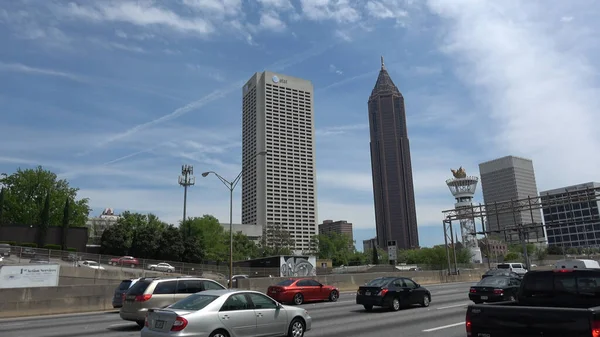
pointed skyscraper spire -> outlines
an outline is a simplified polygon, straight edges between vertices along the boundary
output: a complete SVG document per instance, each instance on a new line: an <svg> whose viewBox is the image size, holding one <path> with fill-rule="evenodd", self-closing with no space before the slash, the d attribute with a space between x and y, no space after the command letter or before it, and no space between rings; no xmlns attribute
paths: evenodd
<svg viewBox="0 0 600 337"><path fill-rule="evenodd" d="M381 70L385 70L384 58L385 57L381 56Z"/></svg>
<svg viewBox="0 0 600 337"><path fill-rule="evenodd" d="M376 83L371 95L373 96L379 94L389 93L390 92L402 96L399 90L393 82L385 66L384 59L381 55L381 69L378 76Z"/></svg>

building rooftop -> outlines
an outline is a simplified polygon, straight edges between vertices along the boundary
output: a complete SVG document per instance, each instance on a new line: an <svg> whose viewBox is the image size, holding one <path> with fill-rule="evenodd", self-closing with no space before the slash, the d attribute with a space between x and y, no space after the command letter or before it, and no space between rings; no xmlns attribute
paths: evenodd
<svg viewBox="0 0 600 337"><path fill-rule="evenodd" d="M550 190L542 191L539 192L540 196L545 195L549 195L566 193L570 191L584 190L588 188L592 189L596 188L600 188L600 183L596 182L589 182L585 183L558 188Z"/></svg>

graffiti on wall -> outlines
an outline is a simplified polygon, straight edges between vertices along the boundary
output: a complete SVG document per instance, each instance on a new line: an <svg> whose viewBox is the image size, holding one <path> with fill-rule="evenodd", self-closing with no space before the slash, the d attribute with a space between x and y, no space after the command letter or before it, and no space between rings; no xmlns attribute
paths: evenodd
<svg viewBox="0 0 600 337"><path fill-rule="evenodd" d="M316 276L316 267L315 269L316 257L301 256L281 256L281 277L299 277Z"/></svg>

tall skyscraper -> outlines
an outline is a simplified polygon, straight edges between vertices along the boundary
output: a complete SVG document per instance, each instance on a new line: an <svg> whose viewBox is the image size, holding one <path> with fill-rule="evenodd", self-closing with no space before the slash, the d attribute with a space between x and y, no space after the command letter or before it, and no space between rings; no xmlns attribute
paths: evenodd
<svg viewBox="0 0 600 337"><path fill-rule="evenodd" d="M407 249L418 248L419 242L410 149L406 121L404 98L393 82L385 67L382 56L380 70L377 81L368 101L372 171L377 238L378 246L386 249L388 240L395 240L397 245L398 249Z"/></svg>
<svg viewBox="0 0 600 337"><path fill-rule="evenodd" d="M310 81L267 71L255 74L243 87L243 129L242 157L244 169L242 187L242 224L258 224L271 228L276 225L290 232L295 242L295 247L290 247L297 253L309 250L311 238L317 234L317 218L316 175L313 85ZM268 151L265 156L255 156L262 151Z"/></svg>
<svg viewBox="0 0 600 337"><path fill-rule="evenodd" d="M513 227L517 224L523 224L527 225L533 223L542 225L541 210L535 210L532 212L528 210L520 211L514 213L505 213L495 214L493 202L503 202L528 198L529 196L534 197L538 197L538 192L532 160L524 158L512 156L506 156L501 158L496 159L479 164L479 169L481 177L481 186L485 203L489 214L487 217L487 226L486 230L496 230L503 229L507 227ZM532 241L545 242L544 229L541 227L530 232L528 240ZM519 235L517 231L506 232L506 236L500 233L500 237L510 243L516 243L520 242Z"/></svg>

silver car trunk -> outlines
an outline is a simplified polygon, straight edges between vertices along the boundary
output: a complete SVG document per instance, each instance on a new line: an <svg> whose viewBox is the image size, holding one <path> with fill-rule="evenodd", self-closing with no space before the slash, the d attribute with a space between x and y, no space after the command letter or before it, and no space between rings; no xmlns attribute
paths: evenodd
<svg viewBox="0 0 600 337"><path fill-rule="evenodd" d="M148 329L153 331L168 332L170 331L175 321L178 316L184 316L190 313L190 311L173 310L161 309L149 309L147 318L148 322Z"/></svg>

